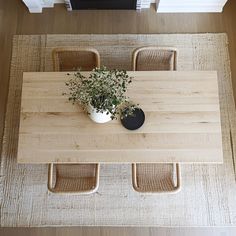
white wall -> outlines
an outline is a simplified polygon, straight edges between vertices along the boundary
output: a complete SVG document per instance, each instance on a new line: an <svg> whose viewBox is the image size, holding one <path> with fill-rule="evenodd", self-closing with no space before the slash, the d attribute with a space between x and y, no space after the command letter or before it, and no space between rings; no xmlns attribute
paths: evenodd
<svg viewBox="0 0 236 236"><path fill-rule="evenodd" d="M28 8L31 13L41 13L43 8L46 7L53 7L54 5L54 3L64 3L64 0L22 0Z"/></svg>
<svg viewBox="0 0 236 236"><path fill-rule="evenodd" d="M159 4L157 8L157 12L164 12L162 13L169 12L222 12L224 6L227 1L228 0L159 0L156 1L160 3Z"/></svg>
<svg viewBox="0 0 236 236"><path fill-rule="evenodd" d="M64 3L66 1L62 0L54 0L54 3Z"/></svg>
<svg viewBox="0 0 236 236"><path fill-rule="evenodd" d="M42 6L40 0L33 0L35 1L31 0L22 0L28 8L31 13L37 13L42 12Z"/></svg>
<svg viewBox="0 0 236 236"><path fill-rule="evenodd" d="M41 2L42 7L53 7L54 5L54 0L40 0Z"/></svg>

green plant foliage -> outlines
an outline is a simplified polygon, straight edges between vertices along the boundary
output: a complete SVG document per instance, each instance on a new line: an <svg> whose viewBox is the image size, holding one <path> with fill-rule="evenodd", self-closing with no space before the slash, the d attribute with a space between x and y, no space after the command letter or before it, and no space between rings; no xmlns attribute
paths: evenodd
<svg viewBox="0 0 236 236"><path fill-rule="evenodd" d="M69 91L63 94L68 95L68 98L73 104L78 103L82 105L84 109L90 104L95 108L97 112L111 114L111 118L113 119L117 118L117 115L121 113L119 108L124 104L128 102L128 98L125 94L127 90L128 85L132 82L132 78L129 76L125 70L119 70L115 69L113 70L109 70L105 67L94 69L88 77L83 76L80 71L76 72L73 77L66 82L66 86L68 87Z"/></svg>

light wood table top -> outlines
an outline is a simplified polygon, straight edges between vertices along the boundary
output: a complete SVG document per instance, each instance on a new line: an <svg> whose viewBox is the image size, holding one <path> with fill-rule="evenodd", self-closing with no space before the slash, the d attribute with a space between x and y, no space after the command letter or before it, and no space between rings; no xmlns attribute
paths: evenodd
<svg viewBox="0 0 236 236"><path fill-rule="evenodd" d="M80 106L71 104L66 96L61 95L67 89L64 82L70 78L65 72L30 72L24 73L23 78L21 112L18 149L18 163L48 163L52 162L63 163L91 163L95 162L118 163L143 162L164 163L176 162L193 163L223 163L221 125L217 76L217 72L211 71L151 71L147 72L128 72L134 78L128 90L128 95L132 101L138 103L145 113L146 119L144 125L136 131L125 130L118 119L104 124L95 124L82 110Z"/></svg>

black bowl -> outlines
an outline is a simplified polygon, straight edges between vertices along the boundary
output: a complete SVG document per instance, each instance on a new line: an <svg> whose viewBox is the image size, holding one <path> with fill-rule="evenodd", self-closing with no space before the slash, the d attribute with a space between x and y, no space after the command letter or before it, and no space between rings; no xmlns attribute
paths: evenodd
<svg viewBox="0 0 236 236"><path fill-rule="evenodd" d="M135 108L135 109L132 115L125 117L122 119L121 120L122 125L127 129L130 130L135 130L141 127L143 124L145 120L145 115L142 109L138 108Z"/></svg>

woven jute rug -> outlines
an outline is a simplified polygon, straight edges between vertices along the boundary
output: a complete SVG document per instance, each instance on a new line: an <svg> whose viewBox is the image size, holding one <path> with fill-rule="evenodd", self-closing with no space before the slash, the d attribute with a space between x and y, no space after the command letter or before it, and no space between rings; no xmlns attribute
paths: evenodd
<svg viewBox="0 0 236 236"><path fill-rule="evenodd" d="M126 226L225 226L236 225L236 185L234 148L236 135L235 131L236 117L232 89L227 35L223 34L213 34L177 35L170 35L23 35L15 36L13 42L13 50L8 101L3 145L1 159L1 167L0 182L1 226L55 226L84 225L93 226L97 225ZM217 70L219 79L220 99L222 123L224 154L224 165L182 165L183 187L180 193L172 195L165 194L153 195L140 194L134 191L131 184L131 166L126 164L122 165L102 165L100 185L97 193L85 196L65 196L53 194L47 191L47 165L18 165L16 161L21 92L22 76L22 71L52 71L51 50L57 46L93 46L100 52L102 64L110 68L131 69L131 54L134 48L146 45L173 46L179 48L178 70Z"/></svg>

